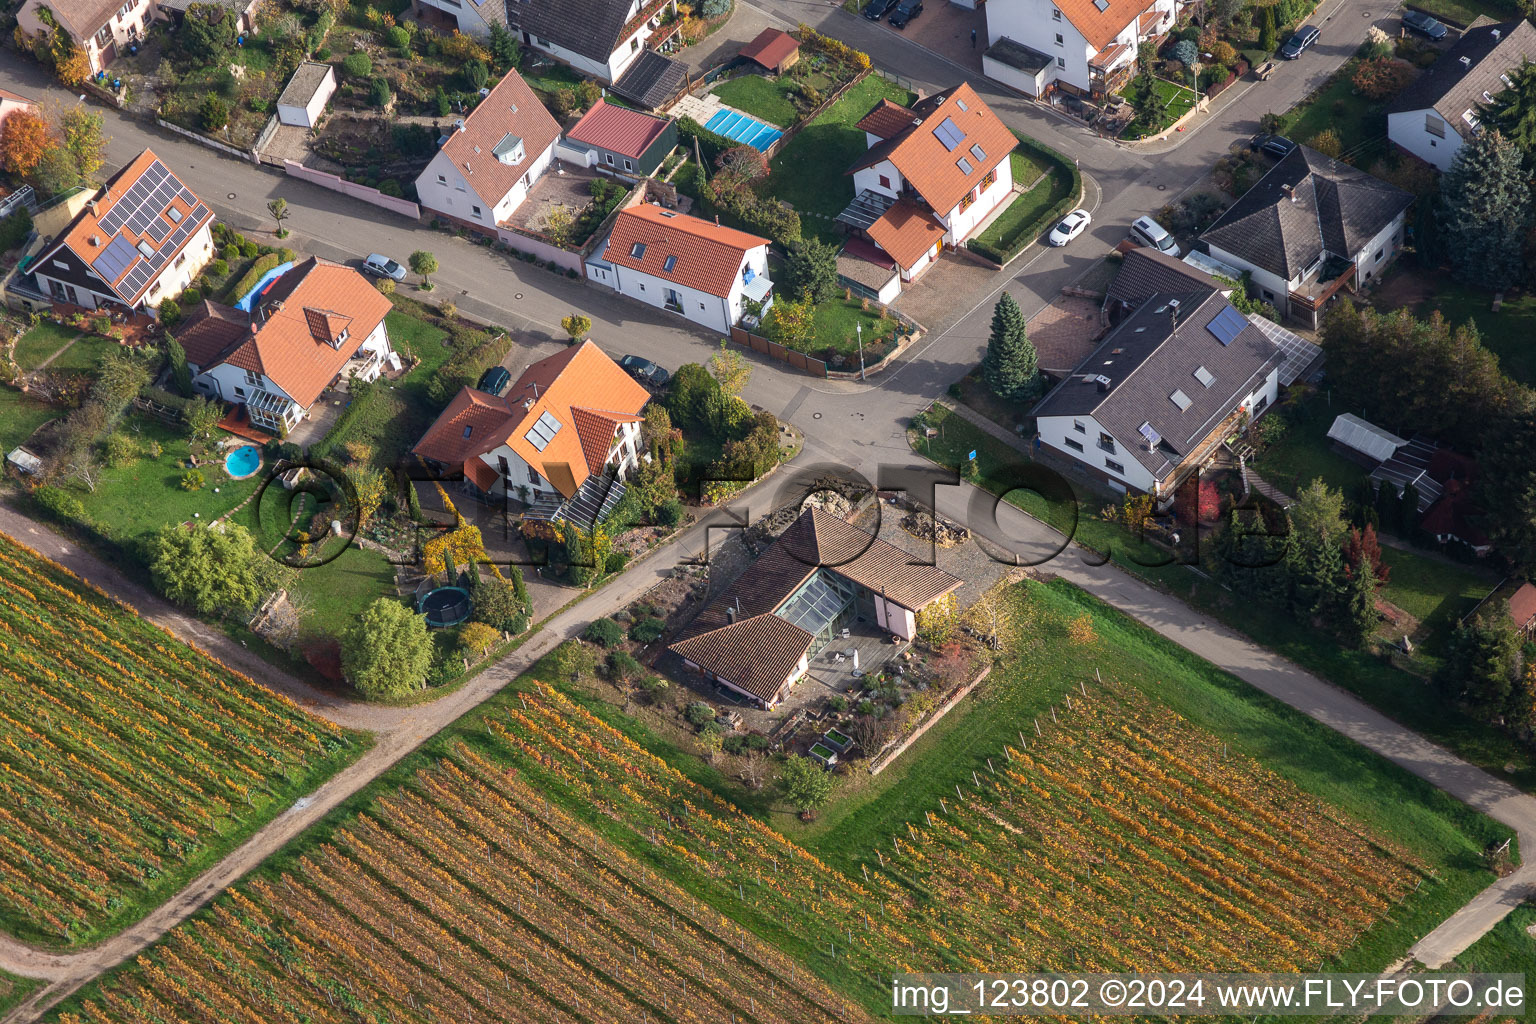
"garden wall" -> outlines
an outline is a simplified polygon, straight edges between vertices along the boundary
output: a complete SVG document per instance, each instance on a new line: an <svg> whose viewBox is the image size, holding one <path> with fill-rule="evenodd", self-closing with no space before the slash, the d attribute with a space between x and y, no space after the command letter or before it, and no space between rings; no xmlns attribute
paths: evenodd
<svg viewBox="0 0 1536 1024"><path fill-rule="evenodd" d="M375 189L345 180L336 175L308 168L289 160L283 160L283 166L287 174L331 190L339 192L414 220L420 219L420 207L414 202L401 198L387 196Z"/></svg>
<svg viewBox="0 0 1536 1024"><path fill-rule="evenodd" d="M548 262L553 262L563 269L573 271L579 274L583 273L581 254L560 248L549 242L532 235L498 227L497 232L498 241L522 252L531 253L535 258Z"/></svg>
<svg viewBox="0 0 1536 1024"><path fill-rule="evenodd" d="M156 118L156 123L160 126L204 146L252 163L259 163L258 154L219 141L203 134L187 129L161 118Z"/></svg>
<svg viewBox="0 0 1536 1024"><path fill-rule="evenodd" d="M828 377L827 366L825 362L788 349L765 338L748 332L738 327L731 327L731 340L738 344L821 378Z"/></svg>

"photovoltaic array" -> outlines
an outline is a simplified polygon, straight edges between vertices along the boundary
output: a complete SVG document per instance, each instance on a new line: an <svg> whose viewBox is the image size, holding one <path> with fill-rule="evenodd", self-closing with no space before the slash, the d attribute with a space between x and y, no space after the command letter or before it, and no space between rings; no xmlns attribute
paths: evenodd
<svg viewBox="0 0 1536 1024"><path fill-rule="evenodd" d="M174 255L207 218L209 210L157 159L97 222L103 231L116 236L92 264L94 270L126 294L137 295ZM120 232L125 230L155 244L137 247ZM178 198L193 210L184 216L170 204Z"/></svg>

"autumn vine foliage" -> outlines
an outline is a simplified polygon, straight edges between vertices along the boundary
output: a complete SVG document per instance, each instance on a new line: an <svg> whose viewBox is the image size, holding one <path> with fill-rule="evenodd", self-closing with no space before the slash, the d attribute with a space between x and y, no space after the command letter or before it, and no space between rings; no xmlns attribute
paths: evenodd
<svg viewBox="0 0 1536 1024"><path fill-rule="evenodd" d="M893 834L872 835L864 862L845 874L692 781L561 693L544 686L488 712L474 730L311 848L284 874L243 884L105 984L66 1024L100 1021L570 1021L741 1022L867 1021L864 1010L826 988L804 965L808 957L856 986L906 970L1296 970L1347 949L1425 877L1425 867L1249 759L1211 757L1221 744L1160 707L1109 686L1076 698L1023 744L995 752L989 770Z"/></svg>
<svg viewBox="0 0 1536 1024"><path fill-rule="evenodd" d="M348 742L338 730L162 631L36 552L0 535L0 919L21 938L59 943L78 940L113 919L126 894L177 886L176 868L279 800L275 787L316 778Z"/></svg>

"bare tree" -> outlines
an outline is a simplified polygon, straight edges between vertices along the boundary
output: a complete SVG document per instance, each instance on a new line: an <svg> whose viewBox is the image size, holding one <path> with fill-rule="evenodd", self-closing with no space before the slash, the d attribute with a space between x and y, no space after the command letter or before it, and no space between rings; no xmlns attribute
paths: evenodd
<svg viewBox="0 0 1536 1024"><path fill-rule="evenodd" d="M93 494L100 480L101 467L93 451L87 449L79 451L67 467L70 475L79 480L86 486L88 491Z"/></svg>

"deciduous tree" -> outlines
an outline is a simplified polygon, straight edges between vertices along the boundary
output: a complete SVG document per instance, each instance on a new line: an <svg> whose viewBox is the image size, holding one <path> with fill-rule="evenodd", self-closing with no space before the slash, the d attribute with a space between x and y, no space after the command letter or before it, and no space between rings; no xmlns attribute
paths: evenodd
<svg viewBox="0 0 1536 1024"><path fill-rule="evenodd" d="M267 202L267 208L275 223L275 236L280 239L286 237L289 230L283 227L283 223L289 216L288 204L283 197L277 197Z"/></svg>
<svg viewBox="0 0 1536 1024"><path fill-rule="evenodd" d="M249 531L241 525L226 522L220 531L204 526L165 525L149 540L148 565L152 581L165 597L202 615L244 611L254 606L276 581L280 572L277 564L257 548Z"/></svg>
<svg viewBox="0 0 1536 1024"><path fill-rule="evenodd" d="M805 757L791 755L780 768L779 783L786 800L804 816L808 817L825 804L831 795L833 780L830 774L817 764Z"/></svg>
<svg viewBox="0 0 1536 1024"><path fill-rule="evenodd" d="M750 379L752 371L739 352L729 348L725 340L721 339L717 352L710 357L709 372L719 384L722 392L733 397L739 395Z"/></svg>
<svg viewBox="0 0 1536 1024"><path fill-rule="evenodd" d="M567 332L569 339L572 344L588 335L592 325L590 318L581 314L573 313L561 319L561 327Z"/></svg>
<svg viewBox="0 0 1536 1024"><path fill-rule="evenodd" d="M433 287L429 277L438 271L439 265L436 256L428 250L417 250L411 254L408 261L411 270L422 277L421 290L430 291Z"/></svg>
<svg viewBox="0 0 1536 1024"><path fill-rule="evenodd" d="M342 666L347 678L364 696L369 698L398 697L422 688L432 657L433 645L424 616L416 615L396 598L380 597L370 604L341 638Z"/></svg>
<svg viewBox="0 0 1536 1024"><path fill-rule="evenodd" d="M816 335L814 305L807 301L796 301L781 297L770 307L764 325L771 339L778 344L795 351L805 351Z"/></svg>
<svg viewBox="0 0 1536 1024"><path fill-rule="evenodd" d="M14 111L0 122L0 169L27 179L41 162L49 149L58 144L53 130L44 117L29 108Z"/></svg>
<svg viewBox="0 0 1536 1024"><path fill-rule="evenodd" d="M1512 700L1517 697L1517 674L1519 666L1519 639L1509 615L1506 602L1498 602L1458 624L1453 632L1436 679L1449 695L1463 701L1477 714L1486 720L1504 719L1512 710L1519 711L1518 705L1512 706Z"/></svg>

